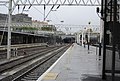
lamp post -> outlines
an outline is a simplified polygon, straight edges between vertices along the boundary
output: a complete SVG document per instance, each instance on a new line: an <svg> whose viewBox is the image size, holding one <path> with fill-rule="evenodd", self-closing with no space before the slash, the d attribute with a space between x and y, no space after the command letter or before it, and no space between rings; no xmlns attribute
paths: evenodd
<svg viewBox="0 0 120 81"><path fill-rule="evenodd" d="M60 30L60 32L63 25L64 21L62 21L64 20L60 21L61 23Z"/></svg>
<svg viewBox="0 0 120 81"><path fill-rule="evenodd" d="M103 19L103 0L102 0L101 4L102 2L101 7L101 16L99 16L100 10L98 6L96 9L96 11L98 15L100 18L100 34L99 47L99 56L101 56L101 49L102 45L101 47L102 37L104 32L102 31L103 29L103 22L104 24Z"/></svg>
<svg viewBox="0 0 120 81"><path fill-rule="evenodd" d="M85 33L86 29L85 27L82 31L82 46L86 47L85 46Z"/></svg>
<svg viewBox="0 0 120 81"><path fill-rule="evenodd" d="M89 50L90 38L90 29L91 31L90 26L91 22L88 22L89 25L88 30L88 50Z"/></svg>
<svg viewBox="0 0 120 81"><path fill-rule="evenodd" d="M84 36L84 31L82 31L82 45L83 47L83 42L84 38L83 40Z"/></svg>

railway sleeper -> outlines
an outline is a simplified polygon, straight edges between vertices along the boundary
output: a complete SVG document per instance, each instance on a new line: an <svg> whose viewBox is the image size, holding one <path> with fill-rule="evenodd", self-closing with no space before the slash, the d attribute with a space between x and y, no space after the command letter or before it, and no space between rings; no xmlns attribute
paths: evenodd
<svg viewBox="0 0 120 81"><path fill-rule="evenodd" d="M24 77L24 79L29 80L36 80L40 77Z"/></svg>
<svg viewBox="0 0 120 81"><path fill-rule="evenodd" d="M31 68L31 69L39 65L39 63L40 63L44 60L40 59L42 60L39 60L35 63L34 63L28 67L27 67L23 69L22 69L19 71L11 75L6 75L1 78L1 81L11 81L18 76L19 76L25 72L29 69ZM59 50L64 49L62 48L64 47L60 48L57 50L53 51L53 54L58 52L58 50L61 51ZM43 59L47 57L49 56L47 56L46 55ZM50 53L48 53L48 55L52 54Z"/></svg>
<svg viewBox="0 0 120 81"><path fill-rule="evenodd" d="M41 66L46 67L46 64L49 64L49 66L51 66L51 64L54 64L50 62L54 60L54 62L61 56L61 54L63 54L63 52L65 51L65 48L63 52L60 52L61 54L57 54L57 56L55 55L55 57L57 57L55 60L53 56L52 59L49 60L42 65L41 64L39 68L37 68L37 70L35 69L35 71L32 71L32 72L28 73L28 75L25 75L27 76L30 75L32 73L32 74L36 74L36 73L38 74L39 73L39 76L41 76L45 71L42 70L43 72L41 73L41 70L38 69L40 69L43 68ZM32 75L35 76L35 75ZM50 63L50 64L49 63ZM46 69L47 69L47 68ZM36 71L37 71L37 72ZM37 75L36 75L37 76ZM30 77L30 76L29 77ZM36 79L37 80L37 79ZM22 81L22 80L21 80ZM26 80L25 81L26 81Z"/></svg>
<svg viewBox="0 0 120 81"><path fill-rule="evenodd" d="M36 52L36 54L30 54L23 57L17 58L19 59L12 60L2 64L0 64L0 72L4 71L5 70L13 67L18 64L21 64L22 62L26 62L26 61L36 57L40 56L40 54L41 50L40 52ZM9 65L4 65L8 63L9 63ZM53 48L52 50L54 50ZM47 49L46 48L46 50L47 50ZM45 50L44 49L44 51L45 51ZM49 52L50 52L50 51L49 50ZM20 60L22 61L19 61Z"/></svg>
<svg viewBox="0 0 120 81"><path fill-rule="evenodd" d="M25 75L28 77L32 77L39 76L39 72L34 74L29 73L29 75Z"/></svg>
<svg viewBox="0 0 120 81"><path fill-rule="evenodd" d="M31 80L21 79L21 81L37 81L35 80Z"/></svg>

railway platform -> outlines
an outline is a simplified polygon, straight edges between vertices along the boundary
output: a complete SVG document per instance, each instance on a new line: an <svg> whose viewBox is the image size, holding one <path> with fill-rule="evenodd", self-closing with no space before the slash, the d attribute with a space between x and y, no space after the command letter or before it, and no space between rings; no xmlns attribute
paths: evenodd
<svg viewBox="0 0 120 81"><path fill-rule="evenodd" d="M90 50L87 49L87 47L85 48L82 46L75 44L73 44L57 61L41 76L39 77L37 81L103 81L101 80L101 76L102 68L101 70L102 65L101 64L101 60L99 60L98 52L96 47L90 46Z"/></svg>

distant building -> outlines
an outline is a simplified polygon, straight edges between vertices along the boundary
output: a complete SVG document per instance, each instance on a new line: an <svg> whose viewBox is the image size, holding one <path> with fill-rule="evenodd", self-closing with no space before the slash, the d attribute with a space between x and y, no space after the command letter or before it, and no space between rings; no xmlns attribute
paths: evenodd
<svg viewBox="0 0 120 81"><path fill-rule="evenodd" d="M27 26L31 26L32 24L32 17L29 17L28 14L24 14L22 13L20 14L12 15L12 28L21 27ZM8 15L6 14L4 14L0 13L0 28L7 27L8 19Z"/></svg>
<svg viewBox="0 0 120 81"><path fill-rule="evenodd" d="M51 25L47 24L49 25L45 25L43 26L52 28L52 31L56 31L57 30L55 26L56 25Z"/></svg>
<svg viewBox="0 0 120 81"><path fill-rule="evenodd" d="M32 26L33 28L37 28L38 30L38 34L44 34L42 33L47 34L54 34L54 31L56 31L56 29L55 25L52 25L48 24L48 22L39 21L35 20L32 21Z"/></svg>
<svg viewBox="0 0 120 81"><path fill-rule="evenodd" d="M43 22L35 20L34 20L32 22L32 27L38 28L38 30L41 30L41 26L42 27L46 25L48 25L48 23L46 22L41 21Z"/></svg>
<svg viewBox="0 0 120 81"><path fill-rule="evenodd" d="M36 33L38 32L39 35L40 32L44 33L42 32L51 33L55 33L53 32L57 30L56 29L55 25L51 25L47 23L49 22L45 22L41 21L43 22L35 20L32 21L32 17L29 17L28 14L27 14L19 13L21 14L12 15L12 23L11 30L15 31L24 32L28 32L32 30L30 30L25 30L26 27L30 27L31 29L31 27L36 28L39 30L35 30L35 32L33 29L32 32L34 31L35 34ZM7 30L8 22L8 16L9 15L5 14L0 13L0 30ZM42 28L45 27L44 29L47 29L45 30L40 29ZM23 27L24 29L22 29Z"/></svg>
<svg viewBox="0 0 120 81"><path fill-rule="evenodd" d="M24 24L28 24L32 25L32 17L29 17L28 14L24 14L20 13L22 14L17 14L12 16L12 23L22 23L24 26Z"/></svg>
<svg viewBox="0 0 120 81"><path fill-rule="evenodd" d="M0 12L0 23L7 23L7 18L8 20L7 15L8 14L1 14Z"/></svg>
<svg viewBox="0 0 120 81"><path fill-rule="evenodd" d="M42 22L44 21L40 22L42 21L33 20L32 23L32 27L38 28L41 32L42 29L40 28L44 27L48 27L52 28L53 31L56 31L56 29L55 25L51 25L47 23L49 22Z"/></svg>
<svg viewBox="0 0 120 81"><path fill-rule="evenodd" d="M55 31L56 35L62 35L60 36L65 35L67 35L62 31L56 31L56 33Z"/></svg>

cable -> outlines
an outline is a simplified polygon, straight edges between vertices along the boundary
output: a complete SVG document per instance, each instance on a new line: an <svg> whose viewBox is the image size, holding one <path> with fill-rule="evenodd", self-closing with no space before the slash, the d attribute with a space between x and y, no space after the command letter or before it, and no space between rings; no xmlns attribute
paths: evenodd
<svg viewBox="0 0 120 81"><path fill-rule="evenodd" d="M100 13L97 13L98 17L103 20L105 20L98 14Z"/></svg>
<svg viewBox="0 0 120 81"><path fill-rule="evenodd" d="M33 9L34 8L43 15L44 15L42 12L35 7L33 5Z"/></svg>
<svg viewBox="0 0 120 81"><path fill-rule="evenodd" d="M46 19L50 13L53 9L55 5L53 5L48 13L45 17L45 21Z"/></svg>

